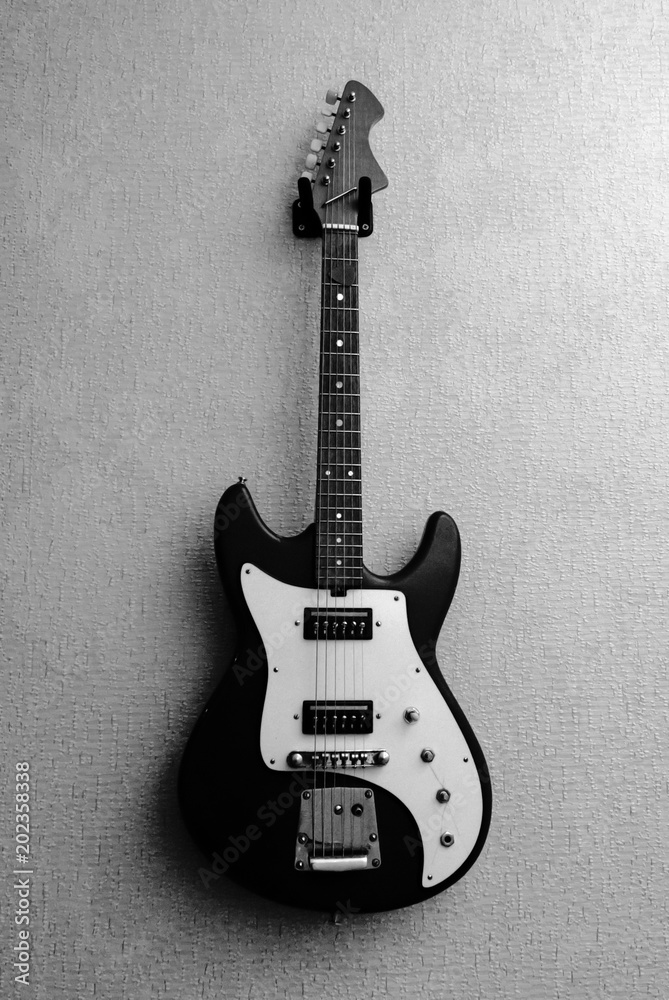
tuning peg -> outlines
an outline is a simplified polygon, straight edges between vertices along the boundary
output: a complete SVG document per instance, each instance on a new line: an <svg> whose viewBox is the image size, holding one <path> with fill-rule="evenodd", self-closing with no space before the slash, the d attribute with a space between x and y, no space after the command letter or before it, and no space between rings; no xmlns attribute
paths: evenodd
<svg viewBox="0 0 669 1000"><path fill-rule="evenodd" d="M316 130L320 133L325 133L330 131L330 127L326 121L320 121L316 126Z"/></svg>
<svg viewBox="0 0 669 1000"><path fill-rule="evenodd" d="M315 153L309 153L306 158L306 166L310 171L317 166L318 158Z"/></svg>
<svg viewBox="0 0 669 1000"><path fill-rule="evenodd" d="M327 107L322 107L320 113L325 117L336 117L337 112Z"/></svg>
<svg viewBox="0 0 669 1000"><path fill-rule="evenodd" d="M326 104L332 105L336 103L340 98L336 91L332 89L328 89L325 98Z"/></svg>
<svg viewBox="0 0 669 1000"><path fill-rule="evenodd" d="M306 178L310 181L313 181L313 175L311 171L307 170L304 170L300 176L302 178Z"/></svg>
<svg viewBox="0 0 669 1000"><path fill-rule="evenodd" d="M326 144L324 140L318 139L314 139L310 145L311 150L318 153L323 149Z"/></svg>

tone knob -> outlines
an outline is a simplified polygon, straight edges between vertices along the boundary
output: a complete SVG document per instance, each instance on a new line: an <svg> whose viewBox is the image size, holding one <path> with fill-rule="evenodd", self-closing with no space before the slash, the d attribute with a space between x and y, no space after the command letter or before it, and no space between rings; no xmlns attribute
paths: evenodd
<svg viewBox="0 0 669 1000"><path fill-rule="evenodd" d="M409 707L404 710L403 717L405 722L409 724L416 723L420 717L420 713L418 709L414 707Z"/></svg>
<svg viewBox="0 0 669 1000"><path fill-rule="evenodd" d="M339 96L335 90L330 88L326 93L325 100L327 104L332 105L336 103L340 99Z"/></svg>
<svg viewBox="0 0 669 1000"><path fill-rule="evenodd" d="M309 153L306 158L305 164L308 169L311 170L315 168L318 162L318 159L315 153Z"/></svg>
<svg viewBox="0 0 669 1000"><path fill-rule="evenodd" d="M422 750L420 755L422 760L429 763L433 761L435 757L434 751L430 748L426 748Z"/></svg>
<svg viewBox="0 0 669 1000"><path fill-rule="evenodd" d="M293 752L288 755L287 762L291 767L297 768L302 766L304 762L303 756L298 752Z"/></svg>

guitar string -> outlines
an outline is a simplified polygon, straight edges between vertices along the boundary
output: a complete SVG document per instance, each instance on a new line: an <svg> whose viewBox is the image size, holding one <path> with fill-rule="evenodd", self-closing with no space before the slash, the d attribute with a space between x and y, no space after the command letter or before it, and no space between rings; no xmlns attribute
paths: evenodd
<svg viewBox="0 0 669 1000"><path fill-rule="evenodd" d="M353 426L359 415L357 317L357 232L338 228L346 223L345 199L335 199L325 206L324 257L322 271L322 337L320 438L318 555L317 559L316 698L318 702L320 660L324 660L322 729L315 711L314 755L314 787L318 781L318 770L322 770L322 789L326 788L328 741L328 718L331 700L333 724L332 752L335 761L338 750L337 715L339 711L339 689L343 683L345 703L348 682L347 643L329 639L329 617L331 589L333 610L361 607L361 553L358 538L361 534L361 478L348 477L349 465L360 470L361 463L352 461L355 452L360 452L359 426ZM351 133L344 147L341 190L352 190L355 173L355 139ZM353 690L354 702L358 692L358 650L362 666L364 649L355 637L351 642ZM323 736L322 766L317 769L316 760L319 727ZM321 822L322 849L325 854L325 794L323 790ZM348 583L352 585L354 601L336 592ZM342 852L346 841L348 802L343 815ZM323 586L325 590L324 630L319 629ZM342 271L342 283L333 280L332 269L335 262ZM333 617L333 636L343 623L335 613ZM337 767L332 767L332 785L337 787ZM333 392L332 381L341 383L342 392ZM330 820L332 854L335 849L332 819ZM353 732L354 751L358 750L357 733ZM337 299L338 289L342 289L343 301ZM352 846L352 821L348 841ZM349 132L352 133L353 120L349 118ZM335 541L341 535L342 543Z"/></svg>
<svg viewBox="0 0 669 1000"><path fill-rule="evenodd" d="M342 400L344 440L341 474L343 480L339 485L343 494L342 505L345 509L346 523L346 531L343 536L344 544L342 561L345 568L346 584L351 585L351 565L348 558L349 546L352 537L353 523L352 515L353 505L347 496L346 477L346 445L348 436L350 446L352 442L351 418L350 413L352 401L350 395L345 395ZM352 331L352 314L349 308L352 291L351 277L350 242L352 238L347 230L342 230L342 265L345 276L343 290L344 295L342 317L344 328L347 332L344 345L350 350L356 348ZM351 119L349 119L349 138L346 144L346 164L344 190L349 190L353 183L353 138L351 130ZM349 847L352 833L353 819L350 813L350 792L349 800L346 804L343 836L342 837L342 855L345 849L345 828L348 820L350 830L349 835ZM346 654L349 642L344 641L344 681L346 686L347 676ZM342 388L346 390L346 377L344 373L341 379L343 384ZM355 203L355 196L348 195L349 204ZM353 223L353 214L349 211L349 221ZM346 363L342 357L342 366L345 373ZM353 603L349 598L347 602L349 606ZM356 749L356 741L354 736L354 749Z"/></svg>
<svg viewBox="0 0 669 1000"><path fill-rule="evenodd" d="M318 567L316 585L317 589L316 632L317 664L319 659L323 661L323 692L320 691L320 679L317 667L314 713L314 758L313 765L314 799L319 792L319 778L322 782L320 829L322 854L325 854L325 775L319 776L319 771L325 768L327 701L328 662L327 621L328 607L327 594L324 620L326 625L325 636L321 638L322 587L327 584L328 566L329 519L329 499L325 476L330 460L330 437L328 425L327 372L330 367L330 345L328 338L326 273L328 265L330 229L324 228L322 248L323 252L321 283L321 373L319 426L320 430L318 447L320 458L318 473L320 497L317 533ZM317 763L319 739L319 701L322 708L323 732L323 752L322 765L320 770ZM316 824L317 806L315 801L312 807L313 830L312 839L314 856L317 852L316 843ZM331 216L330 208L325 206L325 223Z"/></svg>
<svg viewBox="0 0 669 1000"><path fill-rule="evenodd" d="M323 681L323 690L321 703L323 707L323 739L321 813L321 849L324 858L325 854L325 805L327 737L329 663L330 646L328 632L330 601L329 577L330 573L330 489L326 479L324 489L326 502L324 511L325 523L325 570L318 585L325 588L325 607L323 640L325 660L325 675ZM332 253L332 230L326 228L323 244L326 254L323 264L323 351L327 350L326 370L330 371L332 364L332 343L329 331L330 323L328 306L331 300L332 271L330 258ZM325 435L325 468L320 471L325 476L330 469L332 436L330 426L329 374L324 374L323 379L322 405L327 407L327 415L323 415L323 431ZM325 219L331 222L333 217L332 205L326 206ZM324 526L321 520L321 533Z"/></svg>
<svg viewBox="0 0 669 1000"><path fill-rule="evenodd" d="M351 234L352 253L354 272L354 293L352 297L352 304L355 311L351 313L351 321L356 331L355 340L356 357L355 361L356 375L353 381L356 394L351 400L351 406L357 416L351 417L351 426L356 423L357 434L351 437L351 459L354 452L353 444L355 440L358 462L351 479L358 484L352 488L357 497L354 503L358 520L356 526L355 541L362 545L362 474L360 394L359 271L359 230ZM354 698L362 697L364 693L363 675L364 659L364 641L358 638L353 643ZM358 608L362 608L362 548L357 548L354 571L357 601L353 602ZM353 164L351 184L356 180L358 185L357 196L358 210L360 203L359 181L355 157L357 146L355 135L357 115L353 114L352 119L352 140L351 144ZM360 680L357 684L358 662L358 652L360 656ZM363 751L366 745L364 731L361 742ZM356 735L355 747L358 751L358 740ZM353 817L351 823L353 828Z"/></svg>
<svg viewBox="0 0 669 1000"><path fill-rule="evenodd" d="M341 494L341 506L344 522L344 530L341 537L343 542L341 552L343 592L342 603L344 609L348 602L347 588L349 573L347 554L347 544L350 532L350 509L347 502L344 484L340 481L343 477L346 459L347 417L347 396L342 394L339 408L342 415L342 431L341 438L344 446L340 449L337 489ZM346 309L346 299L349 287L348 263L346 249L347 231L342 228L340 241L341 255L341 279L342 309L340 310L341 338L344 347L350 347L350 338L348 316ZM348 141L344 141L344 167L342 185L342 190L348 190L350 183L350 153L351 141L349 136ZM342 637L341 646L342 650L343 694L344 703L347 697L346 684L346 662L347 642ZM345 830L348 817L348 804L346 800L346 790L343 790L344 806L342 817L342 856L345 851ZM345 357L342 349L338 365L339 379L345 389ZM346 202L349 196L341 199L341 223L345 224L347 215ZM347 741L345 735L341 741L345 746ZM335 710L339 714L340 708Z"/></svg>

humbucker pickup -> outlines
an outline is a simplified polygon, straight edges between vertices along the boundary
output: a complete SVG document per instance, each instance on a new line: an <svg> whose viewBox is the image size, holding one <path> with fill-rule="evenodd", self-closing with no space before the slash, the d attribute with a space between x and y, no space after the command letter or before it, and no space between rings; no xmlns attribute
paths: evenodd
<svg viewBox="0 0 669 1000"><path fill-rule="evenodd" d="M372 639L372 608L306 608L304 612L304 627L303 634L305 639L314 640L322 639L333 640L358 639Z"/></svg>
<svg viewBox="0 0 669 1000"><path fill-rule="evenodd" d="M371 734L373 730L373 701L339 701L335 702L313 701L303 701L302 730L303 734Z"/></svg>

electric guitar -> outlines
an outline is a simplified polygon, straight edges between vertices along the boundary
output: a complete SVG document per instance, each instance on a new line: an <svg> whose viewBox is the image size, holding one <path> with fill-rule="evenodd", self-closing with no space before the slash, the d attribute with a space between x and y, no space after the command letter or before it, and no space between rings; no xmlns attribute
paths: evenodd
<svg viewBox="0 0 669 1000"><path fill-rule="evenodd" d="M178 791L183 821L208 860L198 871L207 886L224 875L270 899L306 908L348 912L379 911L416 903L445 889L466 873L482 849L491 819L491 791L487 767L478 741L441 674L435 656L436 641L455 589L460 567L460 540L455 522L442 511L430 515L418 551L403 570L382 578L363 564L359 374L358 241L373 232L372 194L388 184L369 147L369 131L384 111L372 93L357 81L348 81L340 96L329 90L326 100L335 108L328 123L322 123L307 163L315 172L301 176L292 215L295 235L322 239L320 378L315 523L293 538L278 537L262 522L243 479L223 493L215 517L215 553L222 582L240 634L236 656L194 728L182 759Z"/></svg>

